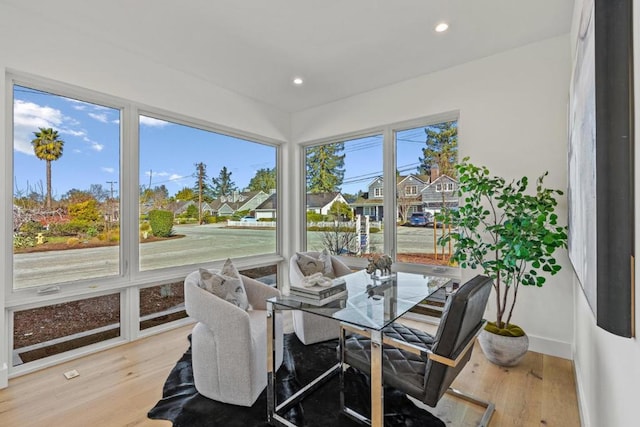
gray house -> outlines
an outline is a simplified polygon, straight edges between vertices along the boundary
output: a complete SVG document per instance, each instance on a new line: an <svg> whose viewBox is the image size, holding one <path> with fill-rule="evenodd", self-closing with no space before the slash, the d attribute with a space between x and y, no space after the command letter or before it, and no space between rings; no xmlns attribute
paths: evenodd
<svg viewBox="0 0 640 427"><path fill-rule="evenodd" d="M443 207L453 208L458 206L459 202L457 193L458 187L458 181L446 175L441 175L421 190L421 194L422 206L424 210L438 211Z"/></svg>
<svg viewBox="0 0 640 427"><path fill-rule="evenodd" d="M229 216L234 214L239 211L253 211L270 196L262 191L252 191L250 192L235 192L229 195L221 197L211 202L211 206L215 214L219 216Z"/></svg>
<svg viewBox="0 0 640 427"><path fill-rule="evenodd" d="M416 174L398 176L396 180L396 195L398 203L398 217L405 218L412 213L422 211L422 192L428 185L430 181L428 175ZM355 211L356 215L367 216L376 221L381 221L384 216L384 197L383 190L384 182L382 177L376 177L368 184L368 192L351 204Z"/></svg>

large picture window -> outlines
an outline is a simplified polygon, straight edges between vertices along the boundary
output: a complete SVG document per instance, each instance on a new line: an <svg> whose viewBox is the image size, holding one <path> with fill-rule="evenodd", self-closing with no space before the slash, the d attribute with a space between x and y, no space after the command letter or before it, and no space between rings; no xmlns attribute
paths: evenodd
<svg viewBox="0 0 640 427"><path fill-rule="evenodd" d="M307 250L318 251L325 249L336 255L365 257L369 253L382 251L384 247L382 224L384 213L384 202L382 187L382 135L374 135L366 137L319 145L306 148L305 164L306 168L306 228Z"/></svg>
<svg viewBox="0 0 640 427"><path fill-rule="evenodd" d="M372 253L386 253L394 256L394 262L437 268L448 267L452 248L438 244L438 239L448 232L436 218L445 209L456 209L458 205L456 170L455 165L458 159L458 145L457 122L453 114L446 114L447 120L428 119L386 126L381 134L362 138L338 140L305 148L306 188L307 250L320 250L327 248L333 254L357 256L365 258Z"/></svg>
<svg viewBox="0 0 640 427"><path fill-rule="evenodd" d="M436 240L447 232L437 220L437 215L445 209L455 209L458 203L456 172L454 167L457 161L458 143L456 121L449 121L394 132L395 138L397 185L398 189L396 203L398 214L396 232L397 248L396 257L397 261L417 264L440 265L448 265L452 248L440 246Z"/></svg>
<svg viewBox="0 0 640 427"><path fill-rule="evenodd" d="M181 124L142 115L139 121L140 147L140 203L139 207L140 251L140 271L209 262L229 257L233 258L276 253L276 148L271 146Z"/></svg>
<svg viewBox="0 0 640 427"><path fill-rule="evenodd" d="M13 288L18 289L48 286L100 277L115 276L120 273L119 257L120 241L120 131L121 110L103 105L16 85L14 86L13 123L14 144L13 148Z"/></svg>
<svg viewBox="0 0 640 427"><path fill-rule="evenodd" d="M6 187L13 212L5 219L12 222L12 232L5 241L11 257L5 308L10 311L13 340L6 339L15 356L11 371L22 373L53 363L89 344L95 349L166 329L186 317L182 282L188 270L209 266L227 258L244 258L239 264L247 274L275 286L277 267L277 176L278 142L255 141L229 130L220 133L209 123L183 117L177 118L167 112L142 114L140 107L130 101L34 77L10 76L9 86L14 99L11 112L13 143Z"/></svg>

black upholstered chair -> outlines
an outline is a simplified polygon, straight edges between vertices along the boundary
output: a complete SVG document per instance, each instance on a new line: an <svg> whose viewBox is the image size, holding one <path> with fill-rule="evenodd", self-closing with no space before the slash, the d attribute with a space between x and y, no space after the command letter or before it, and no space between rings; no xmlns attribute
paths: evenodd
<svg viewBox="0 0 640 427"><path fill-rule="evenodd" d="M475 340L485 322L483 317L492 285L492 279L479 275L462 285L457 292L447 298L439 327L435 336L430 335L422 331L407 327L399 323L394 323L384 329L382 358L383 370L383 383L402 391L434 408L443 395L448 392L467 401L480 405L487 408L479 425L486 427L494 410L494 404L480 400L450 387L455 378L469 361ZM349 365L368 374L370 370L371 354L370 340L361 330L344 325L343 330L357 333L345 340L343 360ZM345 413L360 421L366 418L349 408L343 407ZM344 406L344 395L341 395L341 401ZM344 386L344 378L340 382Z"/></svg>

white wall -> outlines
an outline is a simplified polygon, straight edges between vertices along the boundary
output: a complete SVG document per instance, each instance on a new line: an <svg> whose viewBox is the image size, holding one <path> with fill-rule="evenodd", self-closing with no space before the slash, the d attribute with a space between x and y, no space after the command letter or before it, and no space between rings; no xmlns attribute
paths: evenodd
<svg viewBox="0 0 640 427"><path fill-rule="evenodd" d="M574 300L575 312L575 339L574 360L581 413L584 427L598 427L602 426L621 427L638 425L638 401L637 390L640 383L640 343L637 338L628 339L616 336L597 327L594 316L583 293L580 289L575 294ZM640 81L640 34L636 31L634 35L635 78L636 82ZM640 212L640 173L636 172L635 183L635 211ZM640 97L640 85L636 84L634 96L636 101L635 128L640 129L640 109L637 104ZM640 331L640 323L638 319L638 309L640 305L640 293L636 291L635 299L636 315L636 331ZM634 7L633 28L640 28L640 9ZM640 255L640 229L636 226L635 243L635 253ZM640 150L635 149L636 169L640 164ZM575 15L574 18L574 30L572 40L575 40ZM576 8L580 7L581 1L577 0ZM635 271L640 268L636 260ZM639 138L636 133L636 145Z"/></svg>
<svg viewBox="0 0 640 427"><path fill-rule="evenodd" d="M174 112L224 126L279 140L289 140L289 114L279 112L274 108L205 82L192 76L152 62L146 58L117 48L111 45L61 26L41 31L33 26L38 20L11 6L0 3L0 70L4 76L5 69L21 71L56 80Z"/></svg>
<svg viewBox="0 0 640 427"><path fill-rule="evenodd" d="M301 143L387 124L456 110L460 111L459 126L460 156L471 156L471 161L488 166L493 173L514 179L525 175L535 178L548 169L550 174L545 182L551 187L565 190L567 185L567 113L570 67L569 36L562 36L533 44L435 73L423 76L316 108L292 114L292 142ZM524 328L530 337L532 350L570 358L573 339L573 272L565 252L560 253L561 273L549 279L543 288L521 288L513 321ZM559 217L567 218L566 202L564 198L560 200ZM302 172L298 161L289 166L297 168L297 175ZM493 318L493 299L488 315Z"/></svg>
<svg viewBox="0 0 640 427"><path fill-rule="evenodd" d="M12 180L11 174L7 171L12 160L10 154L12 143L7 135L7 114L11 112L10 94L5 91L5 72L27 73L36 76L123 98L150 107L209 122L229 130L237 130L278 141L289 141L290 115L279 111L272 107L241 96L188 75L152 62L143 57L116 48L110 44L92 39L86 35L52 23L46 23L44 28L40 28L36 18L0 2L0 138L3 148L0 152L0 171L4 183ZM11 208L3 202L12 196L6 194L7 188L3 183L0 187L1 210L0 217L1 234L3 238L0 262L1 280L10 280L4 272L8 271L7 264L12 261L5 251L12 244L5 239L11 236L10 222ZM7 320L5 312L0 311L0 388L5 387L7 382ZM4 307L6 283L2 283L0 294L0 308ZM285 160L289 156L283 152L282 156Z"/></svg>

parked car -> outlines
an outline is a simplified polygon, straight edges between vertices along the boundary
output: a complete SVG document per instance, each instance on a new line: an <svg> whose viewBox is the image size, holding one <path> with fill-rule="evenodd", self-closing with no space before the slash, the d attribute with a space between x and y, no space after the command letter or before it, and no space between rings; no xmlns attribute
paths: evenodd
<svg viewBox="0 0 640 427"><path fill-rule="evenodd" d="M445 224L431 217L427 222L425 226L430 228L434 228L434 222L436 228L442 228L444 225Z"/></svg>
<svg viewBox="0 0 640 427"><path fill-rule="evenodd" d="M428 213L422 212L414 212L409 219L408 224L410 226L416 227L419 226L423 227L427 226L428 222L432 220L432 216Z"/></svg>
<svg viewBox="0 0 640 427"><path fill-rule="evenodd" d="M257 222L256 218L252 216L245 216L241 218L241 222Z"/></svg>

